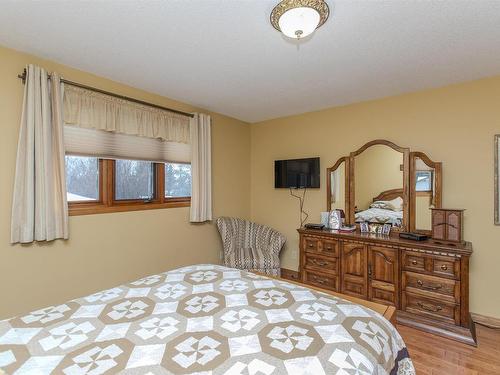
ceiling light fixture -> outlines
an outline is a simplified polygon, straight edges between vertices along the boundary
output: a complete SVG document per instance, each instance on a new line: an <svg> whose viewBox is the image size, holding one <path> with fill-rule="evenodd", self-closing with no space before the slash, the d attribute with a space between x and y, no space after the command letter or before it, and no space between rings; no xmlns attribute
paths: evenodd
<svg viewBox="0 0 500 375"><path fill-rule="evenodd" d="M272 11L270 18L271 23L275 29L283 33L287 37L295 39L301 39L313 33L318 28L324 24L328 18L329 14L329 8L327 4L324 0L282 0Z"/></svg>

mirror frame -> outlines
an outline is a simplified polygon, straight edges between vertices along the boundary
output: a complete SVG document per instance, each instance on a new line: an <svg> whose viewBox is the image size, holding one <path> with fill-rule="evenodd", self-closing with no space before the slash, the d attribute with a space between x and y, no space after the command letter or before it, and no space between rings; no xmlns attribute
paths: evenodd
<svg viewBox="0 0 500 375"><path fill-rule="evenodd" d="M378 139L369 142L347 156L339 158L335 164L327 169L326 177L327 179L327 211L331 211L331 172L335 171L344 161L346 171L345 176L345 204L346 224L355 224L355 215L354 211L355 203L355 157L363 152L370 147L376 145L385 145L403 154L403 222L401 228L393 228L394 231L416 231L416 222L415 218L416 206L416 191L415 187L416 179L415 175L416 169L416 159L419 158L427 165L434 168L435 188L435 208L442 208L442 163L431 160L425 153L416 151L411 153L409 148L400 146L390 141L382 139ZM428 232L422 230L418 232Z"/></svg>
<svg viewBox="0 0 500 375"><path fill-rule="evenodd" d="M409 148L399 146L392 142L387 140L378 139L369 142L365 144L357 150L350 153L350 171L349 175L350 183L350 208L352 207L349 212L349 223L355 223L355 214L354 210L355 204L355 157L359 155L370 147L377 145L384 145L389 147L398 152L402 153L403 159L403 217L402 226L399 228L392 228L396 231L406 231L408 227L409 217L409 158L410 152Z"/></svg>
<svg viewBox="0 0 500 375"><path fill-rule="evenodd" d="M344 161L345 165L345 170L344 174L345 178L345 201L344 208L346 216L350 211L348 204L350 203L349 197L350 192L349 185L349 179L347 178L349 173L349 157L342 157L337 160L335 164L331 167L327 168L327 212L331 212L331 206L332 202L331 197L331 173L337 170Z"/></svg>
<svg viewBox="0 0 500 375"><path fill-rule="evenodd" d="M417 159L421 159L423 163L429 167L434 169L434 208L442 208L442 163L432 161L424 152L411 152L410 157L410 209L410 231L426 234L430 234L432 230L420 230L416 228L416 199L417 195L416 188L416 171L417 173L416 163Z"/></svg>

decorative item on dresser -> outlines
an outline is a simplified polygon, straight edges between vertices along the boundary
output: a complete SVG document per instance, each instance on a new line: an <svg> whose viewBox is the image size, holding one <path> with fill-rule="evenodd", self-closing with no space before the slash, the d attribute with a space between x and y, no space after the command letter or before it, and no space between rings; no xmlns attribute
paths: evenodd
<svg viewBox="0 0 500 375"><path fill-rule="evenodd" d="M469 311L469 260L472 253L472 244L462 240L462 210L442 210L442 164L432 160L422 152L399 146L387 140L374 140L338 160L333 167L327 169L327 210L342 209L346 212L346 225L359 225L355 233L344 233L340 231L299 229L300 237L300 265L299 272L302 282L361 298L394 306L398 309L397 322L470 344L475 346L475 334ZM430 236L432 232L435 238L416 241L398 236L409 231ZM382 235L374 228L384 224L393 226L390 235ZM441 228L442 233L436 232L435 227Z"/></svg>
<svg viewBox="0 0 500 375"><path fill-rule="evenodd" d="M461 243L463 240L463 219L464 209L442 209L432 208L432 239L437 240L455 243Z"/></svg>

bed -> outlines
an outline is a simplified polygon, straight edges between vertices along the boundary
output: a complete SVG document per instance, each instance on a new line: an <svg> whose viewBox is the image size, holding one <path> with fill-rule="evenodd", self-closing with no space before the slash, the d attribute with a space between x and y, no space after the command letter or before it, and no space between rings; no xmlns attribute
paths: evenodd
<svg viewBox="0 0 500 375"><path fill-rule="evenodd" d="M381 192L377 197L373 198L373 202L368 209L360 211L355 213L355 219L356 223L366 222L380 224L390 224L395 227L401 227L403 219L403 210L402 206L403 202L403 189L392 189ZM397 204L393 203L397 201Z"/></svg>
<svg viewBox="0 0 500 375"><path fill-rule="evenodd" d="M290 374L367 374L416 375L403 341L393 325L377 312L344 299L296 284L247 272L215 265L195 265L151 276L60 305L37 310L28 314L0 322L0 368L8 374L91 374L112 373L135 374L253 374L257 375Z"/></svg>

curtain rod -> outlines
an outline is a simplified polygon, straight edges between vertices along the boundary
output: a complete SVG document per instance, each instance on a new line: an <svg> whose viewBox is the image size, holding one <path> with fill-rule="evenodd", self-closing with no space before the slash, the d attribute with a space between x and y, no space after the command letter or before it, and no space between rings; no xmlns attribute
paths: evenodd
<svg viewBox="0 0 500 375"><path fill-rule="evenodd" d="M61 78L61 82L65 84L85 89L117 98L148 106L151 107L175 113L181 115L193 118L194 114L181 111L161 106L130 97L117 94L86 85L71 81L67 80ZM22 74L19 74L18 77L22 80L23 84L25 83L27 74L26 69L24 69ZM49 80L51 78L50 73L48 76Z"/></svg>

